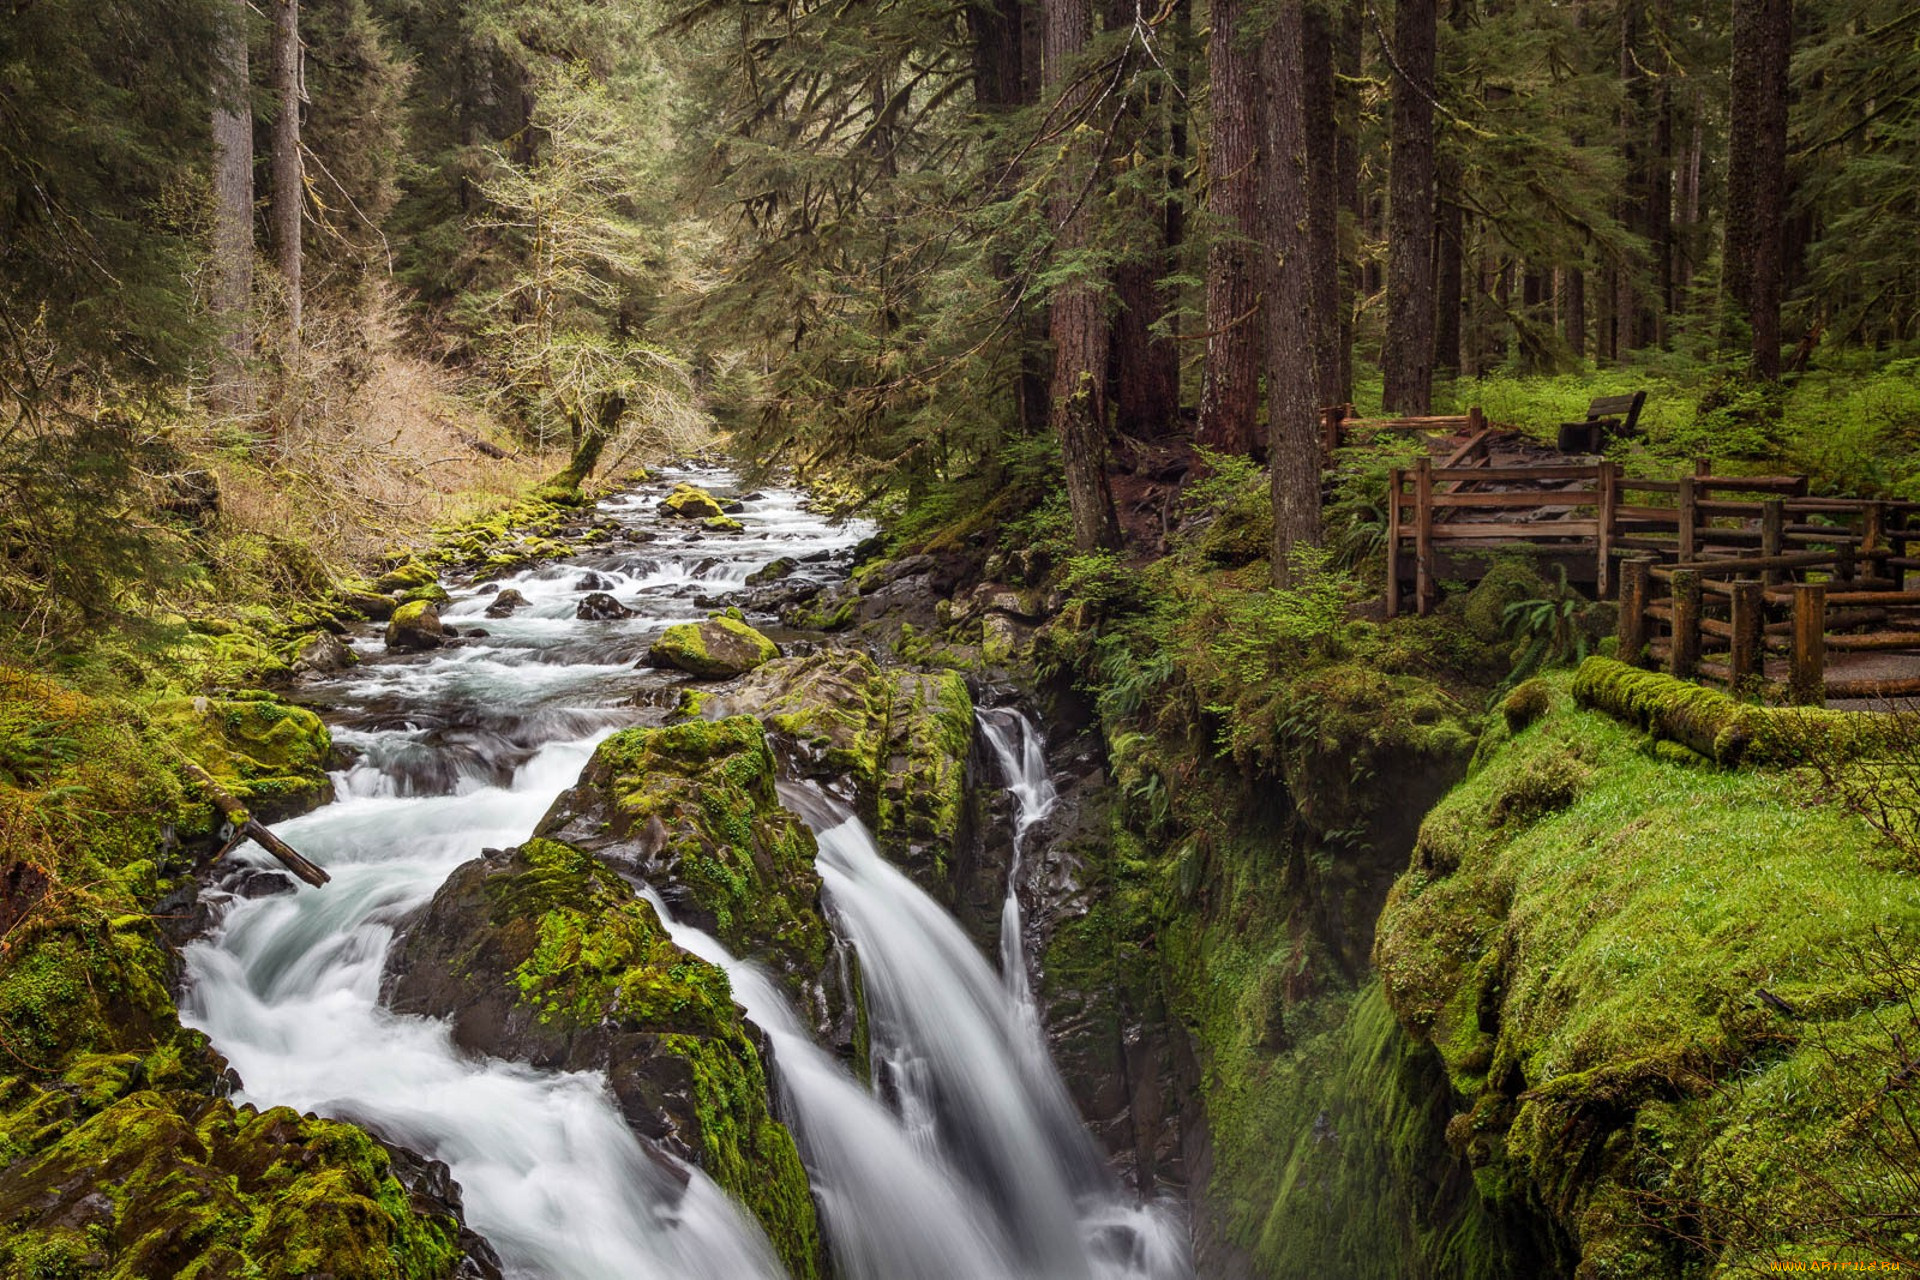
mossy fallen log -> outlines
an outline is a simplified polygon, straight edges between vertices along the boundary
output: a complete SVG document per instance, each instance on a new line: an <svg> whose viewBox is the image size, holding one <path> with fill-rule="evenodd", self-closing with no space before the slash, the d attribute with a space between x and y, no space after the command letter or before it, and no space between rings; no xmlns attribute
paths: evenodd
<svg viewBox="0 0 1920 1280"><path fill-rule="evenodd" d="M281 862L301 880L316 888L330 882L330 875L324 869L309 861L254 818L243 804L223 789L207 771L192 761L182 761L182 768L205 792L210 800L227 818L240 836L254 840Z"/></svg>
<svg viewBox="0 0 1920 1280"><path fill-rule="evenodd" d="M1659 739L1676 742L1722 765L1796 765L1816 756L1826 759L1881 756L1920 739L1913 713L1883 714L1803 708L1771 708L1741 702L1721 691L1598 656L1587 659L1575 673L1571 691L1579 705L1602 711Z"/></svg>

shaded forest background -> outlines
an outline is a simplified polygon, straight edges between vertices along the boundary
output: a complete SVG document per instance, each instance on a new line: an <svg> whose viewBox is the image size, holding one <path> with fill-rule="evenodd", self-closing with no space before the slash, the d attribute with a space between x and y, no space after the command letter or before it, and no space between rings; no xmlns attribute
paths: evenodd
<svg viewBox="0 0 1920 1280"><path fill-rule="evenodd" d="M1293 542L1321 539L1320 407L1415 412L1485 404L1494 420L1546 431L1604 390L1652 388L1648 438L1619 447L1644 471L1702 452L1787 463L1832 488L1920 497L1920 183L1920 12L1898 0L1604 0L1595 3L1030 0L850 0L837 4L556 0L9 0L0 33L0 605L8 650L54 652L110 622L172 617L198 595L281 597L552 474L616 468L631 450L687 446L716 424L746 459L790 465L840 498L928 527L965 516L1013 519L1081 550L1113 546L1156 450L1187 442L1271 462L1276 576L1285 581Z"/></svg>

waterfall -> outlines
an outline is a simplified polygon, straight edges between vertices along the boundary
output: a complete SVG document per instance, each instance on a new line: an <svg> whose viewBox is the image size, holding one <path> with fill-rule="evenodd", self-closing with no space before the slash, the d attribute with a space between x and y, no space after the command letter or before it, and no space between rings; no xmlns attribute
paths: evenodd
<svg viewBox="0 0 1920 1280"><path fill-rule="evenodd" d="M1034 722L1015 708L980 710L978 719L981 735L995 757L1015 804L1015 822L1006 897L1002 909L1000 944L1002 976L1036 1033L1040 1026L1032 997L1024 948L1024 923L1017 890L1024 868L1025 844L1030 829L1050 814L1059 798L1045 760L1044 739Z"/></svg>
<svg viewBox="0 0 1920 1280"><path fill-rule="evenodd" d="M633 687L669 677L635 674L630 663L662 625L703 615L697 596L739 585L753 567L789 555L820 581L844 572L844 556L869 530L826 525L791 491L773 490L744 502L745 533L722 542L653 515L651 497L604 501L599 513L652 532L645 542L606 545L502 579L530 602L507 618L486 618L487 592L463 588L442 613L453 624L486 632L427 655L383 655L373 632L356 638L372 660L313 689L352 763L335 775L337 801L276 829L333 873L328 886L227 902L213 931L187 949L183 1016L228 1056L244 1083L239 1100L347 1118L451 1166L470 1224L494 1244L509 1275L534 1280L751 1280L783 1274L759 1227L706 1176L645 1148L622 1119L600 1074L545 1071L461 1052L442 1020L395 1015L380 1004L380 982L396 927L477 852L522 842L605 736L636 719ZM849 1280L1171 1280L1188 1274L1184 1240L1169 1215L1124 1195L1094 1149L1046 1052L1020 960L1018 902L1009 897L1011 959L998 976L953 919L880 856L865 828L816 790L783 788L782 797L816 828L829 915L860 959L872 1035L872 1089L812 1041L772 980L654 905L682 947L728 968L739 1002L768 1039L781 1116L794 1131L819 1204L836 1275ZM1020 753L1006 770L1020 816L1015 854L1053 795L1030 722L987 712L981 728L992 748ZM584 571L595 573L636 616L584 623L572 616ZM678 470L667 477L723 488L725 473ZM251 845L232 860L272 867Z"/></svg>
<svg viewBox="0 0 1920 1280"><path fill-rule="evenodd" d="M858 952L869 1013L875 1086L885 1105L809 1039L770 978L727 953L717 940L674 919L656 895L649 898L681 946L727 969L742 1005L772 1043L784 1117L793 1129L825 1215L826 1235L838 1270L851 1280L1172 1280L1189 1275L1184 1239L1170 1213L1127 1197L1100 1159L1042 1045L1036 1054L1021 1006L951 916L881 855L865 826L810 786L782 786L782 800L815 826L821 873L834 921Z"/></svg>

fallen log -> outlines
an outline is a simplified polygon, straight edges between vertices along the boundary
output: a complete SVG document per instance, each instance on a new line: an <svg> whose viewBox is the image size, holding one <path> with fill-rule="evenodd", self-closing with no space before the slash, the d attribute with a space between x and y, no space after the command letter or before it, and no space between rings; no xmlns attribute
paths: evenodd
<svg viewBox="0 0 1920 1280"><path fill-rule="evenodd" d="M211 801L235 828L238 836L252 839L275 857L297 877L312 886L319 887L329 882L330 876L325 870L308 860L251 816L242 803L225 790L199 765L191 761L182 761L183 768L204 790Z"/></svg>

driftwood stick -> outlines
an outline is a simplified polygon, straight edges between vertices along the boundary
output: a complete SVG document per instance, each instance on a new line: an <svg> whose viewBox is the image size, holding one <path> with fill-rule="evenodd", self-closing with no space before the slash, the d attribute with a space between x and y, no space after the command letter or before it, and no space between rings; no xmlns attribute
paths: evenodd
<svg viewBox="0 0 1920 1280"><path fill-rule="evenodd" d="M212 802L228 819L242 836L253 839L286 866L296 877L317 888L329 882L330 876L324 869L309 861L252 817L243 804L219 786L215 779L196 763L183 760L183 768L202 788Z"/></svg>

